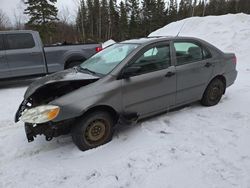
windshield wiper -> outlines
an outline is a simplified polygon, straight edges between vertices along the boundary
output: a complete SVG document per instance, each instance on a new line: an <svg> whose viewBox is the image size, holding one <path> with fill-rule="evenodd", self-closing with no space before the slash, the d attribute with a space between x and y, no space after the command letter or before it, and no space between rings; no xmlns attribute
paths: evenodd
<svg viewBox="0 0 250 188"><path fill-rule="evenodd" d="M87 68L83 68L80 66L77 67L82 71L88 72L92 74L96 75L97 73Z"/></svg>

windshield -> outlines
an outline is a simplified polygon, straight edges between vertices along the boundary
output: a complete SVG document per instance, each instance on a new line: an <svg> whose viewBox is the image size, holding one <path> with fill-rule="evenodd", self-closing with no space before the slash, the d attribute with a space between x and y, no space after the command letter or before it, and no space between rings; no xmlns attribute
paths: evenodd
<svg viewBox="0 0 250 188"><path fill-rule="evenodd" d="M126 58L132 51L138 47L138 44L115 44L111 46L96 54L90 58L80 65L80 67L94 73L105 75L112 71L116 66L122 62L122 60Z"/></svg>

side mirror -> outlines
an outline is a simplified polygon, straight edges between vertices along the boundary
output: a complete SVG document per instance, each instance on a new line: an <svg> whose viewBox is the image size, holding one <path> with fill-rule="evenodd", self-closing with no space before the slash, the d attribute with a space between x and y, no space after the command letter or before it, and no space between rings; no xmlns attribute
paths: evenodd
<svg viewBox="0 0 250 188"><path fill-rule="evenodd" d="M127 78L128 78L132 76L137 75L135 74L139 72L138 71L142 68L138 66L133 66L125 68L123 72L121 77L126 79Z"/></svg>

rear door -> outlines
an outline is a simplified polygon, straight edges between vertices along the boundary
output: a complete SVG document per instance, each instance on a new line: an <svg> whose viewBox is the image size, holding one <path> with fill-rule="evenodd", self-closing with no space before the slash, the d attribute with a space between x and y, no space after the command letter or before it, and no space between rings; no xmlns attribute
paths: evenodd
<svg viewBox="0 0 250 188"><path fill-rule="evenodd" d="M43 59L43 53L40 47L39 46L37 41L35 41L33 35L30 33L18 33L16 34L6 34L4 38L6 46L6 56L10 69L10 71L13 77L32 75L46 73L46 71Z"/></svg>
<svg viewBox="0 0 250 188"><path fill-rule="evenodd" d="M140 117L144 117L153 113L165 110L169 108L175 104L176 80L175 69L171 62L170 52L171 52L169 43L163 43L155 45L155 44L148 47L140 52L138 53L141 54L126 67L140 67L140 70L133 76L127 79L123 79L122 84L123 106L125 113L137 113Z"/></svg>
<svg viewBox="0 0 250 188"><path fill-rule="evenodd" d="M9 67L8 66L6 59L6 52L4 48L3 35L4 34L0 34L0 79L2 78L6 78L10 77Z"/></svg>
<svg viewBox="0 0 250 188"><path fill-rule="evenodd" d="M214 63L212 59L211 53L203 46L199 43L191 40L189 41L175 41L174 46L176 58L175 57L177 80L177 87L176 104L179 105L183 104L197 100L200 100L207 85L212 75L213 71Z"/></svg>

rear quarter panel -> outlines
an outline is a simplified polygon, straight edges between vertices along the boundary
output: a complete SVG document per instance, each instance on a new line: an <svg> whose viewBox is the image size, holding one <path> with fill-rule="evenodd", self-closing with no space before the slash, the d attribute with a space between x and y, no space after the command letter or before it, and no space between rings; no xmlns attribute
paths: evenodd
<svg viewBox="0 0 250 188"><path fill-rule="evenodd" d="M220 50L214 46L206 42L201 40L201 41L207 45L209 49L212 54L213 58L212 59L214 68L213 72L213 76L212 76L210 81L209 82L217 76L219 76L220 75L225 77L226 81L226 87L228 87L232 85L235 82L237 75L236 65L232 60L235 55L236 54L230 53L225 53Z"/></svg>

